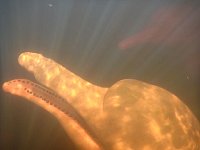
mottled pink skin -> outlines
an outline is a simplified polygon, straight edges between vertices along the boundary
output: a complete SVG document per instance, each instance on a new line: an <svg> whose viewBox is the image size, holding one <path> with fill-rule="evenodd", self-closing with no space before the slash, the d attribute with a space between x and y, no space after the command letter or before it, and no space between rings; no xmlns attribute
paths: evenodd
<svg viewBox="0 0 200 150"><path fill-rule="evenodd" d="M133 35L121 41L118 45L120 49L125 49L148 43L153 44L166 44L170 46L173 45L181 45L187 43L198 43L197 38L199 34L198 25L199 25L198 20L194 19L196 17L194 13L193 7L185 6L176 6L172 7L173 6L166 8L162 8L154 13L150 21L144 29ZM191 17L195 17L194 18L191 21Z"/></svg>

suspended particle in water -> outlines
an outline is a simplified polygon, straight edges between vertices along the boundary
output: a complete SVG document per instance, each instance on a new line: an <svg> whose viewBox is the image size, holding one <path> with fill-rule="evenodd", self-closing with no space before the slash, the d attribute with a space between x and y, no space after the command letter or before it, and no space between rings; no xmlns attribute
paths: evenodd
<svg viewBox="0 0 200 150"><path fill-rule="evenodd" d="M53 7L53 4L49 3L51 4L48 4L49 7Z"/></svg>

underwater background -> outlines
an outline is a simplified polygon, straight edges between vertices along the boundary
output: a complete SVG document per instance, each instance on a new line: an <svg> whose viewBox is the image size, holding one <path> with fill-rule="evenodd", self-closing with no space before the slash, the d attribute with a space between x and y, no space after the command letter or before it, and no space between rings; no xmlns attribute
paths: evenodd
<svg viewBox="0 0 200 150"><path fill-rule="evenodd" d="M180 98L190 109L200 121L200 6L198 0L133 0L28 0L0 0L0 84L6 81L17 78L26 78L35 81L34 77L18 64L17 59L20 53L27 51L40 53L56 61L83 78L95 84L102 86L109 87L121 79L135 79L156 85L166 89ZM7 150L27 149L32 150L43 150L47 149L51 150L76 149L75 145L71 141L55 118L41 108L18 97L5 93L0 88L0 150Z"/></svg>

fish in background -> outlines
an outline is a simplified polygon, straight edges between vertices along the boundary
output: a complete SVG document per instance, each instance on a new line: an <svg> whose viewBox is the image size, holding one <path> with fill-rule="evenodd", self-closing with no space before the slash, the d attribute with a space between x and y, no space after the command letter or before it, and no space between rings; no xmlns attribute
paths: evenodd
<svg viewBox="0 0 200 150"><path fill-rule="evenodd" d="M168 46L174 46L186 44L197 45L199 45L198 38L200 35L199 26L200 28L200 19L199 17L200 11L193 6L190 6L182 5L180 6L176 6L164 7L156 11L152 16L149 22L144 29L138 32L131 36L126 38L119 42L118 47L123 50L130 48L135 48L133 47L139 46L143 44L164 44Z"/></svg>
<svg viewBox="0 0 200 150"><path fill-rule="evenodd" d="M200 54L200 41L199 43L200 35L200 19L199 15L200 13L200 9L199 9L193 5L178 5L180 6L175 6L163 7L159 9L153 13L148 24L140 31L136 33L131 36L124 39L118 43L118 47L122 50L134 49L138 46L150 45L155 46L165 46L170 51L174 49L177 51L172 52L172 55L175 55L175 53L180 54L183 62L184 67L187 80L191 80L194 83L199 83Z"/></svg>

